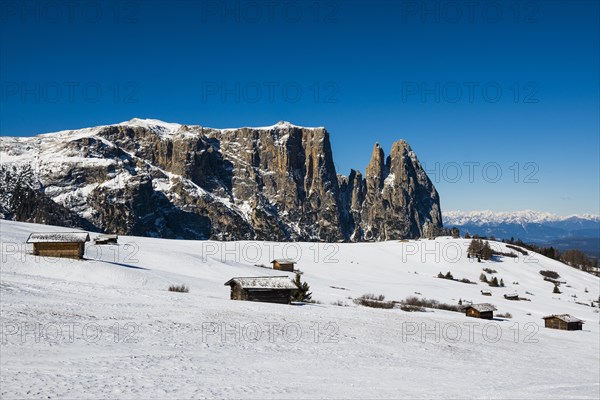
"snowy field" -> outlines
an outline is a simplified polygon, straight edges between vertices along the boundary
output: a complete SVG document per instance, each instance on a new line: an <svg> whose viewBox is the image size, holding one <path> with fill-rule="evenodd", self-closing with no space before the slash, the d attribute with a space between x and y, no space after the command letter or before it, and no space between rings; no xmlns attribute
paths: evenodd
<svg viewBox="0 0 600 400"><path fill-rule="evenodd" d="M25 241L31 232L74 231L66 228L1 221L2 259L0 274L1 314L0 393L1 399L42 398L78 399L83 398L252 398L500 398L505 399L600 398L600 360L599 309L589 305L599 297L599 279L537 254L477 263L465 256L469 240L445 238L416 241L346 244L181 241L120 236L119 245L101 246L86 244L86 261L34 257ZM229 288L223 284L234 276L294 275L268 269L271 258L296 258L304 280L309 283L317 304L283 305L229 300ZM513 318L475 319L451 311L406 312L399 309L375 309L358 306L351 300L366 293L381 294L388 300L400 300L413 295L456 305L457 301L494 304L499 313L511 313ZM543 315L568 313L585 321L582 331L562 331L543 328ZM491 288L478 281L483 268L492 268L507 287ZM552 294L553 284L543 280L540 269L559 272L562 294ZM478 284L469 284L437 278L437 274L450 271L456 279L466 278ZM170 284L188 284L189 294L166 291ZM515 292L532 301L508 301L502 295ZM491 298L480 294L485 288L493 291ZM496 244L501 251L511 251L500 244Z"/></svg>

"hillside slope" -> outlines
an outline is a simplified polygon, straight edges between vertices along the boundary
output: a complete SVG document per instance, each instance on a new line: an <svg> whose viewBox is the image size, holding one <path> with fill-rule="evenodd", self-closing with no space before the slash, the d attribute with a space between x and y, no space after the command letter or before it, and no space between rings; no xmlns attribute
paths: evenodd
<svg viewBox="0 0 600 400"><path fill-rule="evenodd" d="M302 243L182 241L120 236L119 246L86 246L86 261L35 258L24 243L30 232L66 230L50 226L1 221L2 259L0 288L3 325L1 397L124 398L132 397L161 398L216 397L235 398L363 398L368 397L453 398L596 398L600 389L599 332L599 310L586 305L599 298L599 279L536 254L479 263L465 257L467 240L446 238L397 242L332 244ZM234 276L292 275L257 266L281 256L294 257L319 304L283 305L231 301L224 282ZM401 300L412 294L456 305L457 301L489 302L513 318L490 321L466 318L464 314L433 309L425 313L357 307L350 299L366 293L383 294L390 300ZM584 331L570 332L544 329L542 316L567 312L585 321ZM478 282L483 268L493 268L508 287L490 288ZM539 270L555 270L564 282L561 295L551 293L553 285L543 280ZM436 278L438 271L479 283L475 285ZM188 284L188 294L165 291L170 284ZM514 291L532 301L508 301L501 296ZM493 297L481 296L482 289L492 289ZM62 328L59 340L54 340L57 325ZM335 306L332 302L346 303L349 307ZM74 329L71 338L67 334L69 325Z"/></svg>

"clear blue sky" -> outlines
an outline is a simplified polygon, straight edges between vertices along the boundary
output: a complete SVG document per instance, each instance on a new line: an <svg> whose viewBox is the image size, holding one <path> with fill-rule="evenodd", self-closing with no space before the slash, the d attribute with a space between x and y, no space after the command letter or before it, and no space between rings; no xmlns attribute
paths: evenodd
<svg viewBox="0 0 600 400"><path fill-rule="evenodd" d="M227 1L183 2L84 2L72 7L69 2L1 2L1 135L27 136L45 132L119 122L137 117L216 127L261 126L284 120L307 126L325 126L329 129L338 173L347 174L350 168L365 170L375 141L388 150L395 140L406 139L424 163L441 195L442 209L486 209L508 211L528 208L564 214L600 211L599 42L599 1L481 2L434 2L430 1L346 2L289 1L284 3Z"/></svg>

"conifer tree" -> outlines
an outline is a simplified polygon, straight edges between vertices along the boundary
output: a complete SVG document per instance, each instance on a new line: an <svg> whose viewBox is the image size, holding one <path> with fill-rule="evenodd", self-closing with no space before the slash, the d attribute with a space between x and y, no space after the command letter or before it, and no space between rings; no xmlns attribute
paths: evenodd
<svg viewBox="0 0 600 400"><path fill-rule="evenodd" d="M481 249L481 256L484 260L488 260L492 258L493 252L490 246L488 241L486 241L482 244Z"/></svg>
<svg viewBox="0 0 600 400"><path fill-rule="evenodd" d="M296 273L295 279L293 281L297 288L292 294L292 299L295 301L308 301L312 298L312 294L313 293L309 292L310 288L307 282L302 282L301 279L300 273Z"/></svg>
<svg viewBox="0 0 600 400"><path fill-rule="evenodd" d="M558 285L555 285L553 291L553 293L557 294L561 294L560 290L559 289Z"/></svg>

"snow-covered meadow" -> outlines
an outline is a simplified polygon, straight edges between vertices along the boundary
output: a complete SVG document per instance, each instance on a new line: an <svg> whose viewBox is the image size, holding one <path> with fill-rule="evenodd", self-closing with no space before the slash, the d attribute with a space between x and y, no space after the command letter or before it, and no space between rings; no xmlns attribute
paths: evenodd
<svg viewBox="0 0 600 400"><path fill-rule="evenodd" d="M31 232L73 231L69 229L1 220L2 257L0 272L1 313L0 390L1 398L477 398L598 398L600 394L600 360L599 309L589 305L599 297L600 279L536 254L481 262L466 258L468 240L443 237L433 240L341 244L185 241L120 236L118 246L86 245L86 261L35 257L25 242ZM309 282L316 304L283 305L229 300L229 288L223 284L234 276L294 275L269 269L271 259L284 257L297 259L303 280ZM351 300L366 293L381 294L388 300L400 300L412 295L452 304L492 302L500 313L511 313L513 318L497 318L492 321L468 318L461 313L437 310L417 312L359 307ZM543 315L568 313L585 321L582 332L544 329ZM493 269L507 287L492 288L478 281L483 268ZM553 284L544 280L539 270L553 270L560 274L562 295L552 293ZM437 274L450 271L456 279L466 278L478 284L469 284L437 278ZM189 294L166 291L170 284L189 285ZM532 301L508 301L502 295L515 292ZM481 296L482 289L492 290L492 297ZM495 244L501 251L511 251L502 244Z"/></svg>

